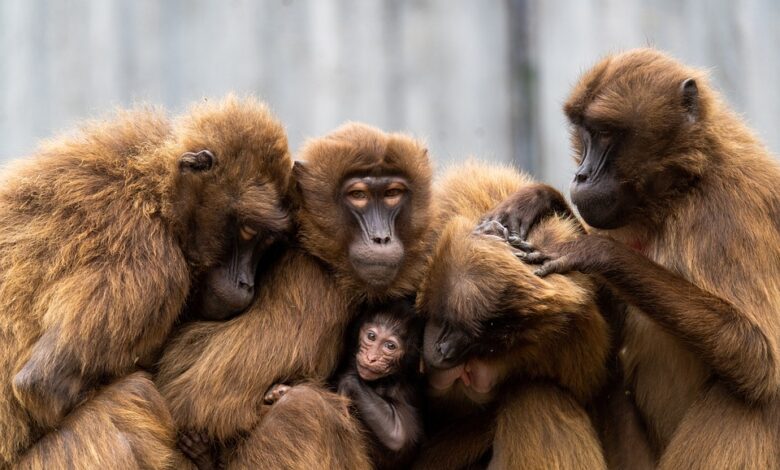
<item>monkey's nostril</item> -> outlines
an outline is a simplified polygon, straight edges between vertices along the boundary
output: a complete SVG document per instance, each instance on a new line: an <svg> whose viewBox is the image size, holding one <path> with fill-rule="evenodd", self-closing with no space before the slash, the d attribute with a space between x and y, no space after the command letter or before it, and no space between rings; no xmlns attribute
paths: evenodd
<svg viewBox="0 0 780 470"><path fill-rule="evenodd" d="M443 359L448 360L452 358L454 351L450 343L445 341L446 342L437 343L436 346L437 351L438 351Z"/></svg>

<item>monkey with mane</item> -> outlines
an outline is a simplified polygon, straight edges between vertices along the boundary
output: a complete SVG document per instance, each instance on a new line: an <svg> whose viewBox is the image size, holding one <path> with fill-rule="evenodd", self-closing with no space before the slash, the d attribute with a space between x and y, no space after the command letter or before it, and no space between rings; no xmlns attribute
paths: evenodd
<svg viewBox="0 0 780 470"><path fill-rule="evenodd" d="M619 352L618 376L608 409L613 418L604 424L605 450L614 468L777 468L780 464L780 254L780 165L709 84L705 74L653 49L637 49L606 57L581 77L563 107L571 126L572 145L578 167L571 185L571 199L590 229L589 234L576 240L530 251L523 259L538 265L539 276L578 271L596 275L616 299L614 324ZM522 225L549 211L549 203L523 207L516 216Z"/></svg>
<svg viewBox="0 0 780 470"><path fill-rule="evenodd" d="M172 420L146 372L152 368L167 337L187 303L206 305L212 318L227 318L247 308L254 295L255 269L269 245L286 236L291 224L282 198L288 186L292 165L283 128L262 103L230 97L221 101L196 105L184 116L170 123L162 113L152 110L121 111L114 119L89 123L80 132L48 141L35 156L7 169L0 190L0 340L0 465L55 466L65 461L80 466L103 465L112 461L159 467L174 456ZM106 438L92 442L101 431Z"/></svg>

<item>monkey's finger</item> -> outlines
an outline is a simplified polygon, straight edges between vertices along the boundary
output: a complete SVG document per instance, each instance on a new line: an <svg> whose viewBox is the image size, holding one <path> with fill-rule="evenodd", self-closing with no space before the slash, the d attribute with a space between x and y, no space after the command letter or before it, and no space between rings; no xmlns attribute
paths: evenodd
<svg viewBox="0 0 780 470"><path fill-rule="evenodd" d="M525 241L528 237L528 233L530 230L530 222L524 220L519 229L519 231L518 235L520 239Z"/></svg>
<svg viewBox="0 0 780 470"><path fill-rule="evenodd" d="M474 230L475 233L480 233L484 232L487 224L487 220L482 219L484 220L480 220Z"/></svg>
<svg viewBox="0 0 780 470"><path fill-rule="evenodd" d="M517 217L509 217L508 223L508 227L509 237L507 238L508 242L510 238L519 238L521 241L526 239L521 236L521 226L520 222Z"/></svg>
<svg viewBox="0 0 780 470"><path fill-rule="evenodd" d="M473 232L476 234L487 234L488 232L488 228L490 224L491 220L483 220L474 228Z"/></svg>
<svg viewBox="0 0 780 470"><path fill-rule="evenodd" d="M521 258L525 262L529 264L541 264L551 259L552 257L551 255L538 251L532 251L534 252L527 253L525 257Z"/></svg>
<svg viewBox="0 0 780 470"><path fill-rule="evenodd" d="M559 258L548 261L542 264L543 265L534 272L537 276L541 277L545 277L550 274L561 274L565 273L569 271L568 264L568 258L565 256Z"/></svg>
<svg viewBox="0 0 780 470"><path fill-rule="evenodd" d="M512 247L528 253L535 251L537 250L533 245L526 241L521 239L520 237L510 237L508 241Z"/></svg>

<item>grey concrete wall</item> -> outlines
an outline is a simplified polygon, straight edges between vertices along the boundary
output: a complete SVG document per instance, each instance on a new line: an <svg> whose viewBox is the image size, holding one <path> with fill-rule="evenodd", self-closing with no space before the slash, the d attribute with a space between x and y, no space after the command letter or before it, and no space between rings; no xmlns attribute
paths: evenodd
<svg viewBox="0 0 780 470"><path fill-rule="evenodd" d="M710 68L715 82L776 153L780 148L780 137L776 131L780 116L780 57L775 49L780 42L780 2L769 0L660 0L652 2L605 0L121 0L0 0L0 159L18 158L33 151L38 140L69 128L82 119L107 114L113 107L151 101L177 111L201 97L217 97L231 91L256 94L267 100L287 126L294 149L308 137L318 136L347 120L359 120L392 130L407 130L427 140L439 168L470 155L514 163L565 189L572 173L566 126L559 108L569 88L583 69L607 52L652 43L693 64Z"/></svg>

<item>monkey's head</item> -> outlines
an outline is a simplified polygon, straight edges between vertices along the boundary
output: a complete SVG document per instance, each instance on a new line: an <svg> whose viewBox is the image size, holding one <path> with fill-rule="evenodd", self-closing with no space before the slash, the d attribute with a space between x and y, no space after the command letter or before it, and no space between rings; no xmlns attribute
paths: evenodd
<svg viewBox="0 0 780 470"><path fill-rule="evenodd" d="M171 141L161 151L172 160L174 177L168 190L170 202L165 211L180 240L182 249L192 269L194 289L188 306L194 314L213 319L223 319L244 311L253 299L256 270L260 259L270 246L284 237L290 226L286 201L292 164L283 127L272 115L265 105L253 99L240 99L230 96L219 102L204 102L195 106L176 123Z"/></svg>
<svg viewBox="0 0 780 470"><path fill-rule="evenodd" d="M358 319L359 328L355 356L355 367L360 378L365 381L374 381L400 373L406 374L413 373L417 369L419 358L419 347L421 332L421 326L420 319L415 316L412 306L408 302L401 301L372 308Z"/></svg>
<svg viewBox="0 0 780 470"><path fill-rule="evenodd" d="M601 229L614 229L633 223L651 223L666 215L657 201L669 201L674 194L685 191L704 171L704 153L696 150L703 147L703 128L714 104L702 72L685 66L660 52L650 49L637 49L606 58L584 74L563 107L571 125L571 138L578 166L571 187L571 199L588 225Z"/></svg>
<svg viewBox="0 0 780 470"><path fill-rule="evenodd" d="M565 315L552 318L551 304L559 309L565 306L572 312L578 311L584 299L589 299L587 292L564 276L541 278L533 273L533 267L518 260L509 244L499 237L474 233L474 220L459 216L450 220L443 229L431 256L428 275L421 285L417 298L417 310L427 319L423 341L423 357L430 368L448 369L458 365L473 357L487 359L500 356L541 340L540 332L556 334L567 330L556 322L566 323ZM539 223L529 234L529 243L542 248L573 239L579 235L577 224L565 218L551 217Z"/></svg>
<svg viewBox="0 0 780 470"><path fill-rule="evenodd" d="M508 289L511 283L506 280L507 273L515 274L517 261L511 253L506 243L496 239L473 234L474 222L464 217L455 217L446 225L437 242L430 261L428 275L421 285L417 300L417 308L427 319L424 336L423 355L428 366L445 369L460 364L472 355L483 355L495 353L505 349L501 336L515 317L507 315L510 303L508 298L516 294Z"/></svg>
<svg viewBox="0 0 780 470"><path fill-rule="evenodd" d="M430 222L431 170L426 150L419 142L400 134L388 134L366 125L348 124L325 137L309 142L301 152L301 161L295 163L294 176L296 181L299 207L300 240L308 250L334 268L339 279L365 298L378 299L414 292L422 271L424 251L423 238Z"/></svg>

